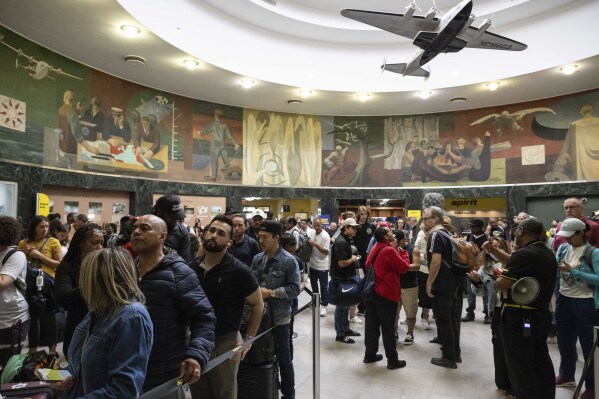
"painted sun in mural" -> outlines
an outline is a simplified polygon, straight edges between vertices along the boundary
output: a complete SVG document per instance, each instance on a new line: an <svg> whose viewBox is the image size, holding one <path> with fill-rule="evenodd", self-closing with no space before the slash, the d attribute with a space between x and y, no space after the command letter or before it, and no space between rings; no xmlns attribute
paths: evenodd
<svg viewBox="0 0 599 399"><path fill-rule="evenodd" d="M0 126L23 132L25 131L26 111L26 103L7 97L0 95Z"/></svg>

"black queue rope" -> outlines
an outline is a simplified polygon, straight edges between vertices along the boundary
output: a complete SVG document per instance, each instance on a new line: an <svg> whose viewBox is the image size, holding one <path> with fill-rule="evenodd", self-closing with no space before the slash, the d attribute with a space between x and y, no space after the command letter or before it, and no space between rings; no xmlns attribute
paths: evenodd
<svg viewBox="0 0 599 399"><path fill-rule="evenodd" d="M311 307L313 302L310 301L291 315L290 317L277 324L253 338L248 340L225 353L209 361L202 371L202 375L207 373L219 365L232 357L239 351L252 345L257 340L267 333L271 331L276 327L280 325L285 324L293 317ZM139 399L160 399L170 394L183 384L182 377L178 376L141 395ZM312 291L307 288L303 289L310 295L312 295Z"/></svg>

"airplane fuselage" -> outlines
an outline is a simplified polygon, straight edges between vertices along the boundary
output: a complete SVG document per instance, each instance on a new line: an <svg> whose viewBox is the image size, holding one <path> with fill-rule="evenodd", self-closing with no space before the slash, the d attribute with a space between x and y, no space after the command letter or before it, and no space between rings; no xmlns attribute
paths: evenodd
<svg viewBox="0 0 599 399"><path fill-rule="evenodd" d="M444 50L445 50L461 31L468 21L471 14L473 5L471 0L466 0L461 3L452 9L448 14L444 16L439 27L436 38L431 42L429 46L425 48L423 53L419 60L419 66L425 65L427 63Z"/></svg>

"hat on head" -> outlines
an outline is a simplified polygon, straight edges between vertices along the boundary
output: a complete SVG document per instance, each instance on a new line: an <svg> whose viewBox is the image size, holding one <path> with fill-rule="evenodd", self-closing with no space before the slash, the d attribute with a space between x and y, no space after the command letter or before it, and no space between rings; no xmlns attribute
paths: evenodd
<svg viewBox="0 0 599 399"><path fill-rule="evenodd" d="M378 226L381 227L386 227L390 228L391 226L390 222L386 221L381 221L383 222L380 222Z"/></svg>
<svg viewBox="0 0 599 399"><path fill-rule="evenodd" d="M570 237L574 235L578 231L586 231L586 224L582 221L576 218L566 218L561 224L560 231L556 234L563 237Z"/></svg>
<svg viewBox="0 0 599 399"><path fill-rule="evenodd" d="M279 235L283 234L282 233L283 228L281 223L277 221L271 220L265 220L260 224L259 231L265 231L274 234Z"/></svg>
<svg viewBox="0 0 599 399"><path fill-rule="evenodd" d="M184 210L181 206L180 199L177 195L168 194L159 198L156 202L154 208L161 211L172 214L176 219L180 220L185 218L185 214Z"/></svg>
<svg viewBox="0 0 599 399"><path fill-rule="evenodd" d="M232 207L227 206L225 210L224 216L231 216L240 213L239 211Z"/></svg>
<svg viewBox="0 0 599 399"><path fill-rule="evenodd" d="M472 227L476 226L477 227L481 227L481 229L484 225L484 223L482 219L471 219L469 223L470 226Z"/></svg>
<svg viewBox="0 0 599 399"><path fill-rule="evenodd" d="M260 209L257 208L251 213L249 218L252 219L255 217L261 217L262 219L266 219L266 215L265 212Z"/></svg>
<svg viewBox="0 0 599 399"><path fill-rule="evenodd" d="M345 227L350 226L358 227L360 226L356 221L354 218L348 218L343 220L341 227Z"/></svg>

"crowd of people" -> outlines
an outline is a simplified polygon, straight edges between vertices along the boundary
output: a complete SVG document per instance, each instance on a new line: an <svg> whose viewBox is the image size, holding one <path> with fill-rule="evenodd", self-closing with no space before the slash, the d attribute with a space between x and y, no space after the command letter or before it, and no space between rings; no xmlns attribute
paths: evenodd
<svg viewBox="0 0 599 399"><path fill-rule="evenodd" d="M34 216L24 234L15 218L0 216L0 294L0 365L5 365L17 346L27 341L29 354L47 346L49 366L58 365L57 343L62 339L64 354L71 376L57 385L69 397L137 397L177 377L190 384L192 398L236 398L238 367L253 346L245 342L257 336L266 307L271 312L282 398L295 398L295 376L293 364L293 313L299 307L297 298L309 279L311 290L321 296L320 317L326 317L334 301L334 325L337 344L354 344L362 334L355 329L364 322L364 364L386 360L389 371L406 367L408 362L399 358L396 344L413 345L418 321L425 331L436 327L437 335L430 343L441 345L441 356L430 358L433 365L455 370L462 361L460 340L462 324L476 320L476 296L482 296L484 323L490 325L497 389L508 398L555 398L555 388L575 385L576 345L579 340L585 361L593 351L593 326L598 324L599 287L599 224L583 216L583 203L574 197L564 201L565 221L553 223L547 232L540 220L521 211L510 225L500 218L471 219L465 240L477 250L476 266L465 275L455 272L454 240L462 235L444 210L443 196L431 192L424 196L422 217L374 222L366 206L342 215L340 222L327 225L320 217L302 220L290 216L279 221L257 208L249 216L228 208L224 215L217 215L204 228L198 220L191 229L183 223L185 214L177 195L159 197L149 215L122 217L119 227L111 222L101 226L89 221L86 215L68 214L64 225L60 215ZM53 295L41 312L33 312L23 285L31 269L38 270L53 281ZM373 296L350 303L340 300L339 284L357 284L371 269L375 276ZM537 280L540 294L524 306L512 296L512 286L525 276ZM561 362L556 374L547 347L550 332L556 332ZM595 397L592 361L585 375L586 389L580 398ZM229 352L231 356L208 373L203 373L209 361ZM57 311L67 313L64 329L57 325ZM406 324L406 336L399 338L398 325ZM377 353L381 335L385 354ZM468 307L462 317L465 295ZM183 397L179 389L171 397ZM239 331L244 316L244 333Z"/></svg>

